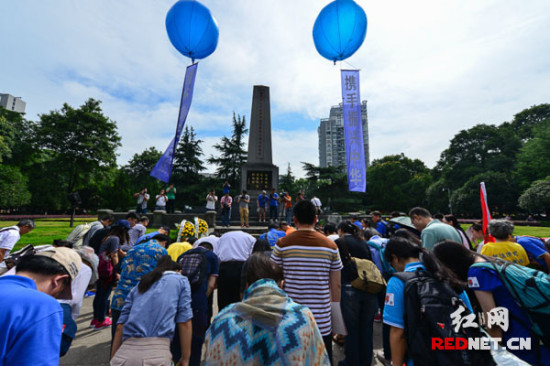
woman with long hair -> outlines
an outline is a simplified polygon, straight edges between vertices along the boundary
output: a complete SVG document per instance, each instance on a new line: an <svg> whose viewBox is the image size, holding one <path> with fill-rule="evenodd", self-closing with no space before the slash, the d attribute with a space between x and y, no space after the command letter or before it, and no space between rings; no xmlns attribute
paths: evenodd
<svg viewBox="0 0 550 366"><path fill-rule="evenodd" d="M462 281L467 282L469 287L473 292L483 312L487 313L497 307L503 307L508 310L509 318L508 328L505 332L498 326L488 327L488 332L492 337L501 338L504 345L511 338L533 338L530 329L532 324L525 310L519 307L513 296L502 281L496 270L482 267L471 266L475 263L493 262L498 259L483 256L469 250L460 244L452 241L444 241L435 246L433 252L442 264L449 269ZM550 365L550 348L538 344L538 339L532 339L532 350L509 350L523 360L534 365Z"/></svg>
<svg viewBox="0 0 550 366"><path fill-rule="evenodd" d="M394 237L388 241L384 254L386 261L398 272L417 272L415 271L427 272L434 278L439 281L446 283L457 293L459 297L471 311L471 304L466 294L463 290L463 285L451 271L441 266L438 262L434 255L427 250L402 237ZM383 317L383 322L390 326L390 340L392 361L394 365L402 365L405 361L405 355L407 354L408 344L407 342L412 340L405 337L405 282L396 276L393 276L388 282Z"/></svg>
<svg viewBox="0 0 550 366"><path fill-rule="evenodd" d="M99 248L98 280L96 283L96 292L93 303L93 318L90 325L94 329L99 330L112 325L112 320L106 315L109 308L108 304L108 300L114 285L119 277L115 270L124 254L121 247L129 242L128 230L130 229L130 223L126 220L118 220L103 239Z"/></svg>
<svg viewBox="0 0 550 366"><path fill-rule="evenodd" d="M444 216L442 222L447 224L455 228L460 236L462 240L462 244L468 249L474 249L474 247L471 242L469 238L464 231L459 223L457 218L453 215L449 214Z"/></svg>
<svg viewBox="0 0 550 366"><path fill-rule="evenodd" d="M343 221L338 226L337 231L340 238L336 240L344 268L341 273L341 307L343 317L348 333L345 339L345 358L341 365L368 365L372 364L373 348L373 323L375 314L377 310L377 295L354 288L350 283L357 278L357 268L351 257L373 261L368 245L361 238L360 233L361 229L350 221Z"/></svg>
<svg viewBox="0 0 550 366"><path fill-rule="evenodd" d="M138 285L132 289L126 300L118 322L112 349L110 366L136 366L145 364L166 365L172 365L172 356L170 350L170 342L173 337L176 326L180 336L180 344L182 357L177 365L187 365L189 361L192 331L191 289L187 278L181 275L181 266L175 262L168 256L164 256L159 259L157 266L154 270L143 276Z"/></svg>

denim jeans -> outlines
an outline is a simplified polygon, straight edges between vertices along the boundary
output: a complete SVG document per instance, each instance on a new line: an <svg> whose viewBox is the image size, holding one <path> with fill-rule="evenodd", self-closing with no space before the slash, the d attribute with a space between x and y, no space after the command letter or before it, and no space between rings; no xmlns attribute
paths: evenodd
<svg viewBox="0 0 550 366"><path fill-rule="evenodd" d="M377 308L377 296L354 288L349 284L342 284L342 290L341 307L343 317L348 333L345 339L345 354L344 365L354 366L359 365L371 365L373 353L373 324L374 318Z"/></svg>
<svg viewBox="0 0 550 366"><path fill-rule="evenodd" d="M96 284L96 293L93 302L93 308L94 318L99 322L103 322L107 313L108 309L108 305L109 297L111 293L113 287L113 283L106 285L102 283L102 280L98 280Z"/></svg>
<svg viewBox="0 0 550 366"><path fill-rule="evenodd" d="M269 206L270 220L276 221L277 219L278 221L278 206Z"/></svg>
<svg viewBox="0 0 550 366"><path fill-rule="evenodd" d="M223 212L222 215L222 226L228 226L230 225L231 209L230 207L228 210Z"/></svg>

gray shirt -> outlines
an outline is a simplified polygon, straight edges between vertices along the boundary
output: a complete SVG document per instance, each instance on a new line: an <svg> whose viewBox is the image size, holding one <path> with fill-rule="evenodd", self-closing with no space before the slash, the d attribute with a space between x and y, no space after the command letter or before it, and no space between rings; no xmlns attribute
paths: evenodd
<svg viewBox="0 0 550 366"><path fill-rule="evenodd" d="M165 271L161 279L154 283L150 289L144 293L139 293L138 286L134 287L126 298L121 314L117 324L124 324L123 335L123 340L132 337L142 338L151 337L156 337L173 338L176 323L183 323L193 318L191 306L191 289L187 278L179 273L170 271Z"/></svg>
<svg viewBox="0 0 550 366"><path fill-rule="evenodd" d="M240 197L239 195L239 207L248 208L248 204L249 200L250 200L250 196L249 195L245 195L243 198L242 194ZM246 202L247 200L248 202Z"/></svg>

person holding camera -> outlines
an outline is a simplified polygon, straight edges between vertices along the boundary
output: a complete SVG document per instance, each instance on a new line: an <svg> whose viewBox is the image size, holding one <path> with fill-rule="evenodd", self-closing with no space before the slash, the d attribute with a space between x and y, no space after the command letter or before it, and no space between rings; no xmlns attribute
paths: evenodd
<svg viewBox="0 0 550 366"><path fill-rule="evenodd" d="M168 198L166 194L165 189L161 189L159 194L156 197L156 203L155 210L158 211L166 211L166 205L168 201Z"/></svg>
<svg viewBox="0 0 550 366"><path fill-rule="evenodd" d="M209 211L215 211L215 205L218 200L218 198L216 195L214 190L211 190L207 196L206 199L206 210Z"/></svg>
<svg viewBox="0 0 550 366"><path fill-rule="evenodd" d="M220 201L222 214L222 226L230 227L231 208L232 202L232 198L229 194L229 192L227 192L221 199Z"/></svg>
<svg viewBox="0 0 550 366"><path fill-rule="evenodd" d="M147 210L147 203L150 197L150 196L147 192L147 188L144 188L139 192L136 193L132 196L137 197L137 202L136 213L141 214L146 214Z"/></svg>
<svg viewBox="0 0 550 366"><path fill-rule="evenodd" d="M239 209L241 225L242 228L247 227L249 227L249 208L250 196L248 195L246 190L243 190L241 195L238 197Z"/></svg>
<svg viewBox="0 0 550 366"><path fill-rule="evenodd" d="M276 192L274 188L273 188L269 196L269 210L270 222L278 221L278 204L279 196Z"/></svg>

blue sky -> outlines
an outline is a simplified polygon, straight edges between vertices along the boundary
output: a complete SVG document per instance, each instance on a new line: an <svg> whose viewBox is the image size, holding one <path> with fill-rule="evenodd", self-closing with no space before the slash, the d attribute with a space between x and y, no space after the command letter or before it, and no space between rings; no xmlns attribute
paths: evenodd
<svg viewBox="0 0 550 366"><path fill-rule="evenodd" d="M373 159L402 152L412 158L419 158L432 167L455 133L478 123L498 123L511 120L514 114L533 105L550 102L550 2L545 0L517 1L357 1L366 11L369 23L365 42L359 51L344 63L334 66L315 51L311 34L315 18L328 1L252 0L201 0L211 11L219 24L220 34L218 50L199 64L193 102L187 122L195 128L207 155L214 153L212 146L224 134L230 134L232 112L249 117L253 84L271 86L271 96L274 161L283 173L288 163L301 176L301 161L318 164L318 119L327 117L331 106L340 102L339 69L353 67L361 68L361 97L368 100L371 153ZM60 108L64 101L77 107L90 97L102 100L105 114L117 122L123 145L119 150L118 163L123 164L133 155L152 145L163 152L175 130L180 94L188 59L180 55L169 42L164 25L166 13L175 1L37 0L3 0L0 9L0 28L3 50L0 60L0 91L22 97L27 103L27 118L36 120L38 114Z"/></svg>

